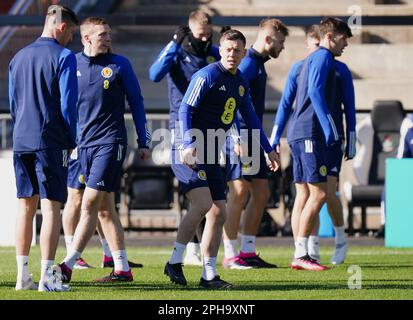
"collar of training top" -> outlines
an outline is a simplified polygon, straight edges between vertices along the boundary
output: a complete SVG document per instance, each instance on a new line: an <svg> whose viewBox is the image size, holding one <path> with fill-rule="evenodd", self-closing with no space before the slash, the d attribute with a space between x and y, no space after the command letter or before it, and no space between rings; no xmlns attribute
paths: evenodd
<svg viewBox="0 0 413 320"><path fill-rule="evenodd" d="M270 60L270 56L265 56L260 53L257 51L252 47L248 50L248 52L247 54L253 57L253 58L262 60L264 63L269 60Z"/></svg>
<svg viewBox="0 0 413 320"><path fill-rule="evenodd" d="M111 53L105 53L99 54L96 56L88 56L83 50L81 55L82 57L82 58L90 62L93 62L98 60L103 59L111 55Z"/></svg>
<svg viewBox="0 0 413 320"><path fill-rule="evenodd" d="M237 69L237 73L235 75L230 72L230 71L225 68L221 62L222 61L218 61L217 64L219 69L224 73L230 76L235 76L239 73L239 69Z"/></svg>
<svg viewBox="0 0 413 320"><path fill-rule="evenodd" d="M324 50L328 51L330 55L331 55L333 59L335 58L333 54L328 48L321 46L319 46L317 50L313 51L316 52L319 50Z"/></svg>
<svg viewBox="0 0 413 320"><path fill-rule="evenodd" d="M47 41L54 42L58 44L60 43L55 39L50 37L40 37L36 40L39 41Z"/></svg>

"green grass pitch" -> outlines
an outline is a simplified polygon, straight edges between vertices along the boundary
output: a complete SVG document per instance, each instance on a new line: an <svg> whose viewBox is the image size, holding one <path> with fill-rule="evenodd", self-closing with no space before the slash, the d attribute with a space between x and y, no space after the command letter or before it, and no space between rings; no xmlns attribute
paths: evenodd
<svg viewBox="0 0 413 320"><path fill-rule="evenodd" d="M0 248L0 299L27 300L45 299L74 300L78 299L117 300L172 300L176 299L189 300L221 300L236 300L307 299L413 299L413 249L390 249L378 247L351 247L345 264L335 267L328 264L333 249L325 247L321 248L322 262L332 267L325 272L293 271L289 267L292 252L291 248L261 247L257 248L265 259L278 265L278 269L223 270L220 264L222 260L222 249L218 259L218 272L223 279L233 284L235 288L225 291L207 291L199 289L198 284L202 271L200 267L183 267L188 283L188 287L178 287L172 284L163 273L164 264L170 258L170 247L127 248L128 256L131 260L143 263L145 268L134 270L134 282L121 284L92 284L93 279L107 275L111 269L74 270L70 293L41 293L33 291L16 292L14 289L16 273L14 247ZM35 281L38 281L40 265L39 259L40 255L38 247L33 247L31 253L29 264ZM87 247L83 256L87 262L95 266L100 265L101 249L97 247ZM349 278L355 275L348 268L353 265L361 267L361 289L349 289L348 283L355 283ZM63 258L65 251L63 247L59 247L57 261Z"/></svg>

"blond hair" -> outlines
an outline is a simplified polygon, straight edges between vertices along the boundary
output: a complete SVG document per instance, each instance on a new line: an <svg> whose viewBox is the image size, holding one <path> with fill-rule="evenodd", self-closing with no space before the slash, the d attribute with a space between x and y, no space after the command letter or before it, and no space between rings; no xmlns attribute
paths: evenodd
<svg viewBox="0 0 413 320"><path fill-rule="evenodd" d="M261 20L259 26L260 29L272 29L273 31L282 33L284 36L288 36L289 32L287 27L281 20L273 18L265 18Z"/></svg>
<svg viewBox="0 0 413 320"><path fill-rule="evenodd" d="M195 10L190 13L188 21L190 22L194 22L198 23L202 25L207 25L212 23L212 21L211 16L207 13L203 11L199 10Z"/></svg>

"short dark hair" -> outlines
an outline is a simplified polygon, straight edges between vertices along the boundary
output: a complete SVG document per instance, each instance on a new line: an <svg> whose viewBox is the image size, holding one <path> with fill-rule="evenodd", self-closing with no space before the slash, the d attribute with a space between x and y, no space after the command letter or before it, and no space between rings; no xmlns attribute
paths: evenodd
<svg viewBox="0 0 413 320"><path fill-rule="evenodd" d="M226 31L221 35L220 42L221 44L223 41L230 40L234 41L239 40L243 43L244 47L246 46L246 39L244 35L239 31L234 29L231 29Z"/></svg>
<svg viewBox="0 0 413 320"><path fill-rule="evenodd" d="M63 22L74 25L78 25L79 21L75 13L69 8L65 6L61 5L50 5L47 10L46 17L55 16L53 15L60 14L61 16L62 22Z"/></svg>
<svg viewBox="0 0 413 320"><path fill-rule="evenodd" d="M315 38L319 40L320 40L320 30L319 25L315 24L312 25L306 28L305 33L306 37L310 37Z"/></svg>
<svg viewBox="0 0 413 320"><path fill-rule="evenodd" d="M287 27L281 20L273 18L265 18L260 21L259 27L262 29L268 28L268 27L273 29L274 31L282 33L284 36L288 36L289 32Z"/></svg>
<svg viewBox="0 0 413 320"><path fill-rule="evenodd" d="M324 19L320 22L319 29L320 36L321 38L325 36L328 32L337 33L345 35L349 38L353 36L351 30L347 24L343 21L337 18L329 17Z"/></svg>

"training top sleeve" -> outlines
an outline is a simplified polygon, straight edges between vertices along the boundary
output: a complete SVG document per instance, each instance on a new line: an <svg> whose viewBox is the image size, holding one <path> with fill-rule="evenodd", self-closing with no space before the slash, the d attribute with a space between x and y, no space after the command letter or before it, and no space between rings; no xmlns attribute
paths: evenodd
<svg viewBox="0 0 413 320"><path fill-rule="evenodd" d="M243 58L238 68L242 73L244 77L248 84L254 79L257 77L258 71L256 64L251 58L247 57Z"/></svg>
<svg viewBox="0 0 413 320"><path fill-rule="evenodd" d="M249 92L249 90L246 90L243 100L239 108L239 111L249 129L256 129L260 130L260 139L259 143L266 153L270 153L273 150L264 132L260 123L259 119L254 110Z"/></svg>
<svg viewBox="0 0 413 320"><path fill-rule="evenodd" d="M410 142L407 135L402 143L404 143L404 147L402 155L402 158L412 158L413 156L411 152L410 143Z"/></svg>
<svg viewBox="0 0 413 320"><path fill-rule="evenodd" d="M11 68L12 70L12 66L10 63L9 68L9 76L8 89L9 101L9 105L11 116L14 123L14 101L13 94L14 86L13 82Z"/></svg>
<svg viewBox="0 0 413 320"><path fill-rule="evenodd" d="M313 57L309 65L308 88L308 94L312 103L314 110L322 128L327 145L331 145L339 140L338 134L332 117L328 110L328 108L324 94L328 72L333 65L333 59L329 52L315 52Z"/></svg>
<svg viewBox="0 0 413 320"><path fill-rule="evenodd" d="M165 48L161 51L156 60L151 66L149 70L149 79L152 81L157 82L161 81L166 74L170 71L173 65L175 57L181 45L176 44L174 41L170 41Z"/></svg>
<svg viewBox="0 0 413 320"><path fill-rule="evenodd" d="M413 155L409 155L409 149L410 149L408 136L409 132L413 130L413 122L411 118L410 117L406 117L402 122L400 129L400 137L398 150L397 154L397 158L404 158L409 157L407 158L413 157Z"/></svg>
<svg viewBox="0 0 413 320"><path fill-rule="evenodd" d="M203 98L210 88L210 85L212 81L210 76L202 71L198 71L198 72L194 74L191 80L187 90L182 100L179 110L179 120L182 125L180 126L182 131L181 134L184 140L184 148L187 148L192 142L192 136L191 132L192 126L192 113L194 108L198 108Z"/></svg>
<svg viewBox="0 0 413 320"><path fill-rule="evenodd" d="M299 61L292 66L288 74L286 82L278 108L274 123L272 134L272 145L274 149L278 145L279 145L282 134L290 116L295 98L296 96L298 71L300 67L303 63L303 61Z"/></svg>
<svg viewBox="0 0 413 320"><path fill-rule="evenodd" d="M73 147L75 146L75 142L77 137L77 121L78 117L77 110L78 88L77 78L76 74L77 70L77 65L76 58L74 54L68 50L63 50L59 58L59 72L58 74L61 104L61 111L66 124L69 130L71 136L73 140Z"/></svg>
<svg viewBox="0 0 413 320"><path fill-rule="evenodd" d="M341 84L341 88L343 100L344 110L346 122L346 150L345 150L347 158L351 159L355 156L356 150L356 129L355 131L356 123L355 100L354 86L351 73L347 66L343 63L339 63L339 71L342 79Z"/></svg>
<svg viewBox="0 0 413 320"><path fill-rule="evenodd" d="M220 61L221 59L221 57L219 51L219 47L215 45L214 44L211 48L210 53L213 58L214 56L215 61Z"/></svg>
<svg viewBox="0 0 413 320"><path fill-rule="evenodd" d="M122 86L129 104L135 126L138 139L138 148L149 148L151 137L147 127L146 115L143 100L139 83L135 73L129 61L125 57L121 60L121 66Z"/></svg>

